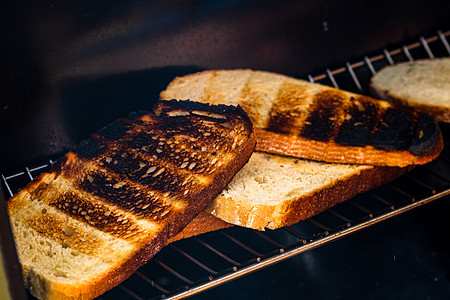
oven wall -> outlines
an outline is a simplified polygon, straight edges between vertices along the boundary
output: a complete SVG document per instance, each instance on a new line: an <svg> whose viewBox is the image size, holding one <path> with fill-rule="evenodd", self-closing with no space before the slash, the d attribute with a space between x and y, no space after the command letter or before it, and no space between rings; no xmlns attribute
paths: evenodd
<svg viewBox="0 0 450 300"><path fill-rule="evenodd" d="M263 69L300 77L306 74L367 53L430 31L449 28L450 1L435 0L419 1L340 1L334 0L302 1L272 0L212 1L67 1L10 1L2 10L3 36L1 63L1 85L4 90L0 105L1 170L11 170L46 157L54 158L103 125L134 110L149 109L161 90L173 77L203 69L220 68L246 68Z"/></svg>

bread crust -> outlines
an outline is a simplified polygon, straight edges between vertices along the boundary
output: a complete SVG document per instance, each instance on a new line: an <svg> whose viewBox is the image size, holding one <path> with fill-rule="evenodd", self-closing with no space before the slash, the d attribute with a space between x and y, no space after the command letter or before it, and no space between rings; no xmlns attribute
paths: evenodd
<svg viewBox="0 0 450 300"><path fill-rule="evenodd" d="M409 171L412 167L403 168L367 166L369 167L344 178L338 178L332 184L323 187L303 196L279 202L275 205L271 205L258 203L254 203L236 198L220 195L214 199L206 210L213 215L227 222L238 225L259 230L274 229L291 225L303 220L310 218L335 205L351 198L357 194L370 190L394 179Z"/></svg>
<svg viewBox="0 0 450 300"><path fill-rule="evenodd" d="M420 156L415 156L409 151L391 151L378 149L371 146L357 147L347 147L331 142L312 141L299 136L274 132L256 128L256 135L257 143L256 150L259 151L304 158L313 160L324 161L339 163L343 161L350 164L356 164L379 165L381 161L383 165L388 166L405 167L409 165L424 164L438 157L443 148L443 138L439 131L437 142Z"/></svg>
<svg viewBox="0 0 450 300"><path fill-rule="evenodd" d="M181 232L174 236L170 238L167 242L167 244L183 239L186 239L191 237L196 236L209 232L231 227L235 225L226 222L210 214L205 211L201 211Z"/></svg>

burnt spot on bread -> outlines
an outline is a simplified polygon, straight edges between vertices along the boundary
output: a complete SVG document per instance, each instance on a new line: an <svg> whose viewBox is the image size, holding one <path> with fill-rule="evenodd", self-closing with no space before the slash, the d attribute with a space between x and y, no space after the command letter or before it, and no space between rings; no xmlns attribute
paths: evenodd
<svg viewBox="0 0 450 300"><path fill-rule="evenodd" d="M334 138L336 129L339 121L338 117L343 107L343 100L345 96L342 92L335 90L325 90L315 94L314 97L313 102L310 108L310 114L305 123L301 136L314 140L326 142L331 140Z"/></svg>
<svg viewBox="0 0 450 300"><path fill-rule="evenodd" d="M107 203L110 203L141 218L150 218L154 220L158 220L166 216L167 213L163 214L163 209L170 210L170 205L168 201L176 195L181 195L186 190L192 189L192 181L183 180L175 182L173 179L180 180L175 176L171 176L162 168L155 168L148 180L147 184L135 184L129 181L124 181L100 172L95 172L91 173L77 183L78 187L82 190Z"/></svg>
<svg viewBox="0 0 450 300"><path fill-rule="evenodd" d="M365 146L371 144L374 130L379 118L380 107L372 101L366 99L366 97L360 96L351 98L346 111L344 114L344 120L340 127L337 135L335 141L338 144L350 146Z"/></svg>
<svg viewBox="0 0 450 300"><path fill-rule="evenodd" d="M417 120L413 114L409 110L392 107L386 110L379 122L375 131L373 139L373 146L378 149L395 150L406 150L410 147L414 132L413 129Z"/></svg>
<svg viewBox="0 0 450 300"><path fill-rule="evenodd" d="M292 117L292 115L287 112L277 112L272 114L269 120L269 123L268 128L272 131L282 133L291 134L295 127L295 122Z"/></svg>
<svg viewBox="0 0 450 300"><path fill-rule="evenodd" d="M413 155L423 155L424 152L427 153L433 149L433 147L440 138L440 128L438 122L431 116L427 114L422 114L419 118L417 125L414 130L414 133L409 150Z"/></svg>

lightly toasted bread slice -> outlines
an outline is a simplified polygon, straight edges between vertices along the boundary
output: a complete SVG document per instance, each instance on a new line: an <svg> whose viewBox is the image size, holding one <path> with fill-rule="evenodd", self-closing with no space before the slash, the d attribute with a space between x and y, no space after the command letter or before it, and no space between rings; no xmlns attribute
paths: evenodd
<svg viewBox="0 0 450 300"><path fill-rule="evenodd" d="M443 148L442 137L438 123L429 115L414 111L383 101L318 84L270 72L240 69L236 70L210 70L175 78L160 95L160 99L189 99L195 101L217 104L241 105L250 117L255 127L257 142L256 150L328 162L402 167L410 165L427 163L437 157Z"/></svg>
<svg viewBox="0 0 450 300"><path fill-rule="evenodd" d="M239 171L227 186L209 205L206 211L228 223L260 230L267 228L274 229L294 224L300 221L308 219L337 204L353 197L359 193L365 192L390 181L407 172L411 167L402 168L328 163L277 155L255 151L250 158L248 163Z"/></svg>
<svg viewBox="0 0 450 300"><path fill-rule="evenodd" d="M414 166L402 168L327 163L289 157L255 151L248 162L235 176L226 188L213 200L205 211L200 213L182 232L170 239L170 242L237 225L258 230L273 229L291 225L310 218L335 205L351 198L357 194L365 192L390 181L409 171Z"/></svg>
<svg viewBox="0 0 450 300"><path fill-rule="evenodd" d="M165 245L170 238L182 230L197 214L205 209L210 202L229 182L235 174L247 161L254 149L255 141L253 127L248 117L240 107L211 105L187 101L160 101L155 107L153 112L134 114L127 118L120 119L100 130L78 145L55 164L50 171L39 176L8 201L8 211L25 284L33 295L41 299L89 299L98 296L127 278Z"/></svg>
<svg viewBox="0 0 450 300"><path fill-rule="evenodd" d="M441 57L443 58L426 59L422 59L411 62L405 62L387 66L378 71L371 79L371 90L374 96L378 98L387 100L402 105L414 108L427 113L431 115L440 122L450 122L450 57Z"/></svg>

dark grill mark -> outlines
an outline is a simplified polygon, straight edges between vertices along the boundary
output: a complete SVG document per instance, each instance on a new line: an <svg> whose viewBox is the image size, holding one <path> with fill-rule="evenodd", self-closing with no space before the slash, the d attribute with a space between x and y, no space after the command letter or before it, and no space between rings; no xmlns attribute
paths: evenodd
<svg viewBox="0 0 450 300"><path fill-rule="evenodd" d="M112 159L107 158L107 161L103 160L104 167L108 170L111 170L116 173L119 178L123 178L129 180L138 184L151 187L152 190L163 192L169 192L178 193L184 190L180 185L184 180L184 177L180 174L183 170L172 170L167 166L161 165L138 159L117 155L110 158Z"/></svg>
<svg viewBox="0 0 450 300"><path fill-rule="evenodd" d="M54 198L49 204L75 219L88 223L92 226L104 232L124 238L131 236L139 231L136 224L117 211L112 211L98 203L96 204L89 199L87 200L81 198L76 194L72 192L67 192Z"/></svg>
<svg viewBox="0 0 450 300"><path fill-rule="evenodd" d="M272 131L277 132L289 134L293 132L291 131L296 127L296 123L293 117L288 114L290 113L284 113L279 112L272 114L269 120L268 128Z"/></svg>
<svg viewBox="0 0 450 300"><path fill-rule="evenodd" d="M312 105L310 108L311 113L305 123L305 126L301 135L307 138L319 141L330 141L335 134L334 130L335 128L337 119L340 111L343 107L342 99L344 98L341 92L334 91L325 91L315 94Z"/></svg>
<svg viewBox="0 0 450 300"><path fill-rule="evenodd" d="M378 115L379 109L377 105L368 101L364 101L363 97L355 99L351 99L350 105L347 112L347 117L341 125L335 141L338 144L352 146L365 146L371 144L373 133L378 120Z"/></svg>
<svg viewBox="0 0 450 300"><path fill-rule="evenodd" d="M276 132L291 134L298 134L302 126L302 122L306 115L305 107L307 106L308 98L307 94L305 94L305 88L299 84L285 83L280 88L280 92L269 114L268 130Z"/></svg>
<svg viewBox="0 0 450 300"><path fill-rule="evenodd" d="M163 209L167 209L162 199L154 193L146 190L145 187L129 184L99 172L92 172L78 183L79 188L95 196L100 197L104 201L111 203L125 210L142 217L156 217L156 219ZM174 186L170 182L170 176L162 176L148 178L153 190L160 188L160 192L167 193L164 197L171 197L175 195L169 191L174 190L170 188Z"/></svg>

